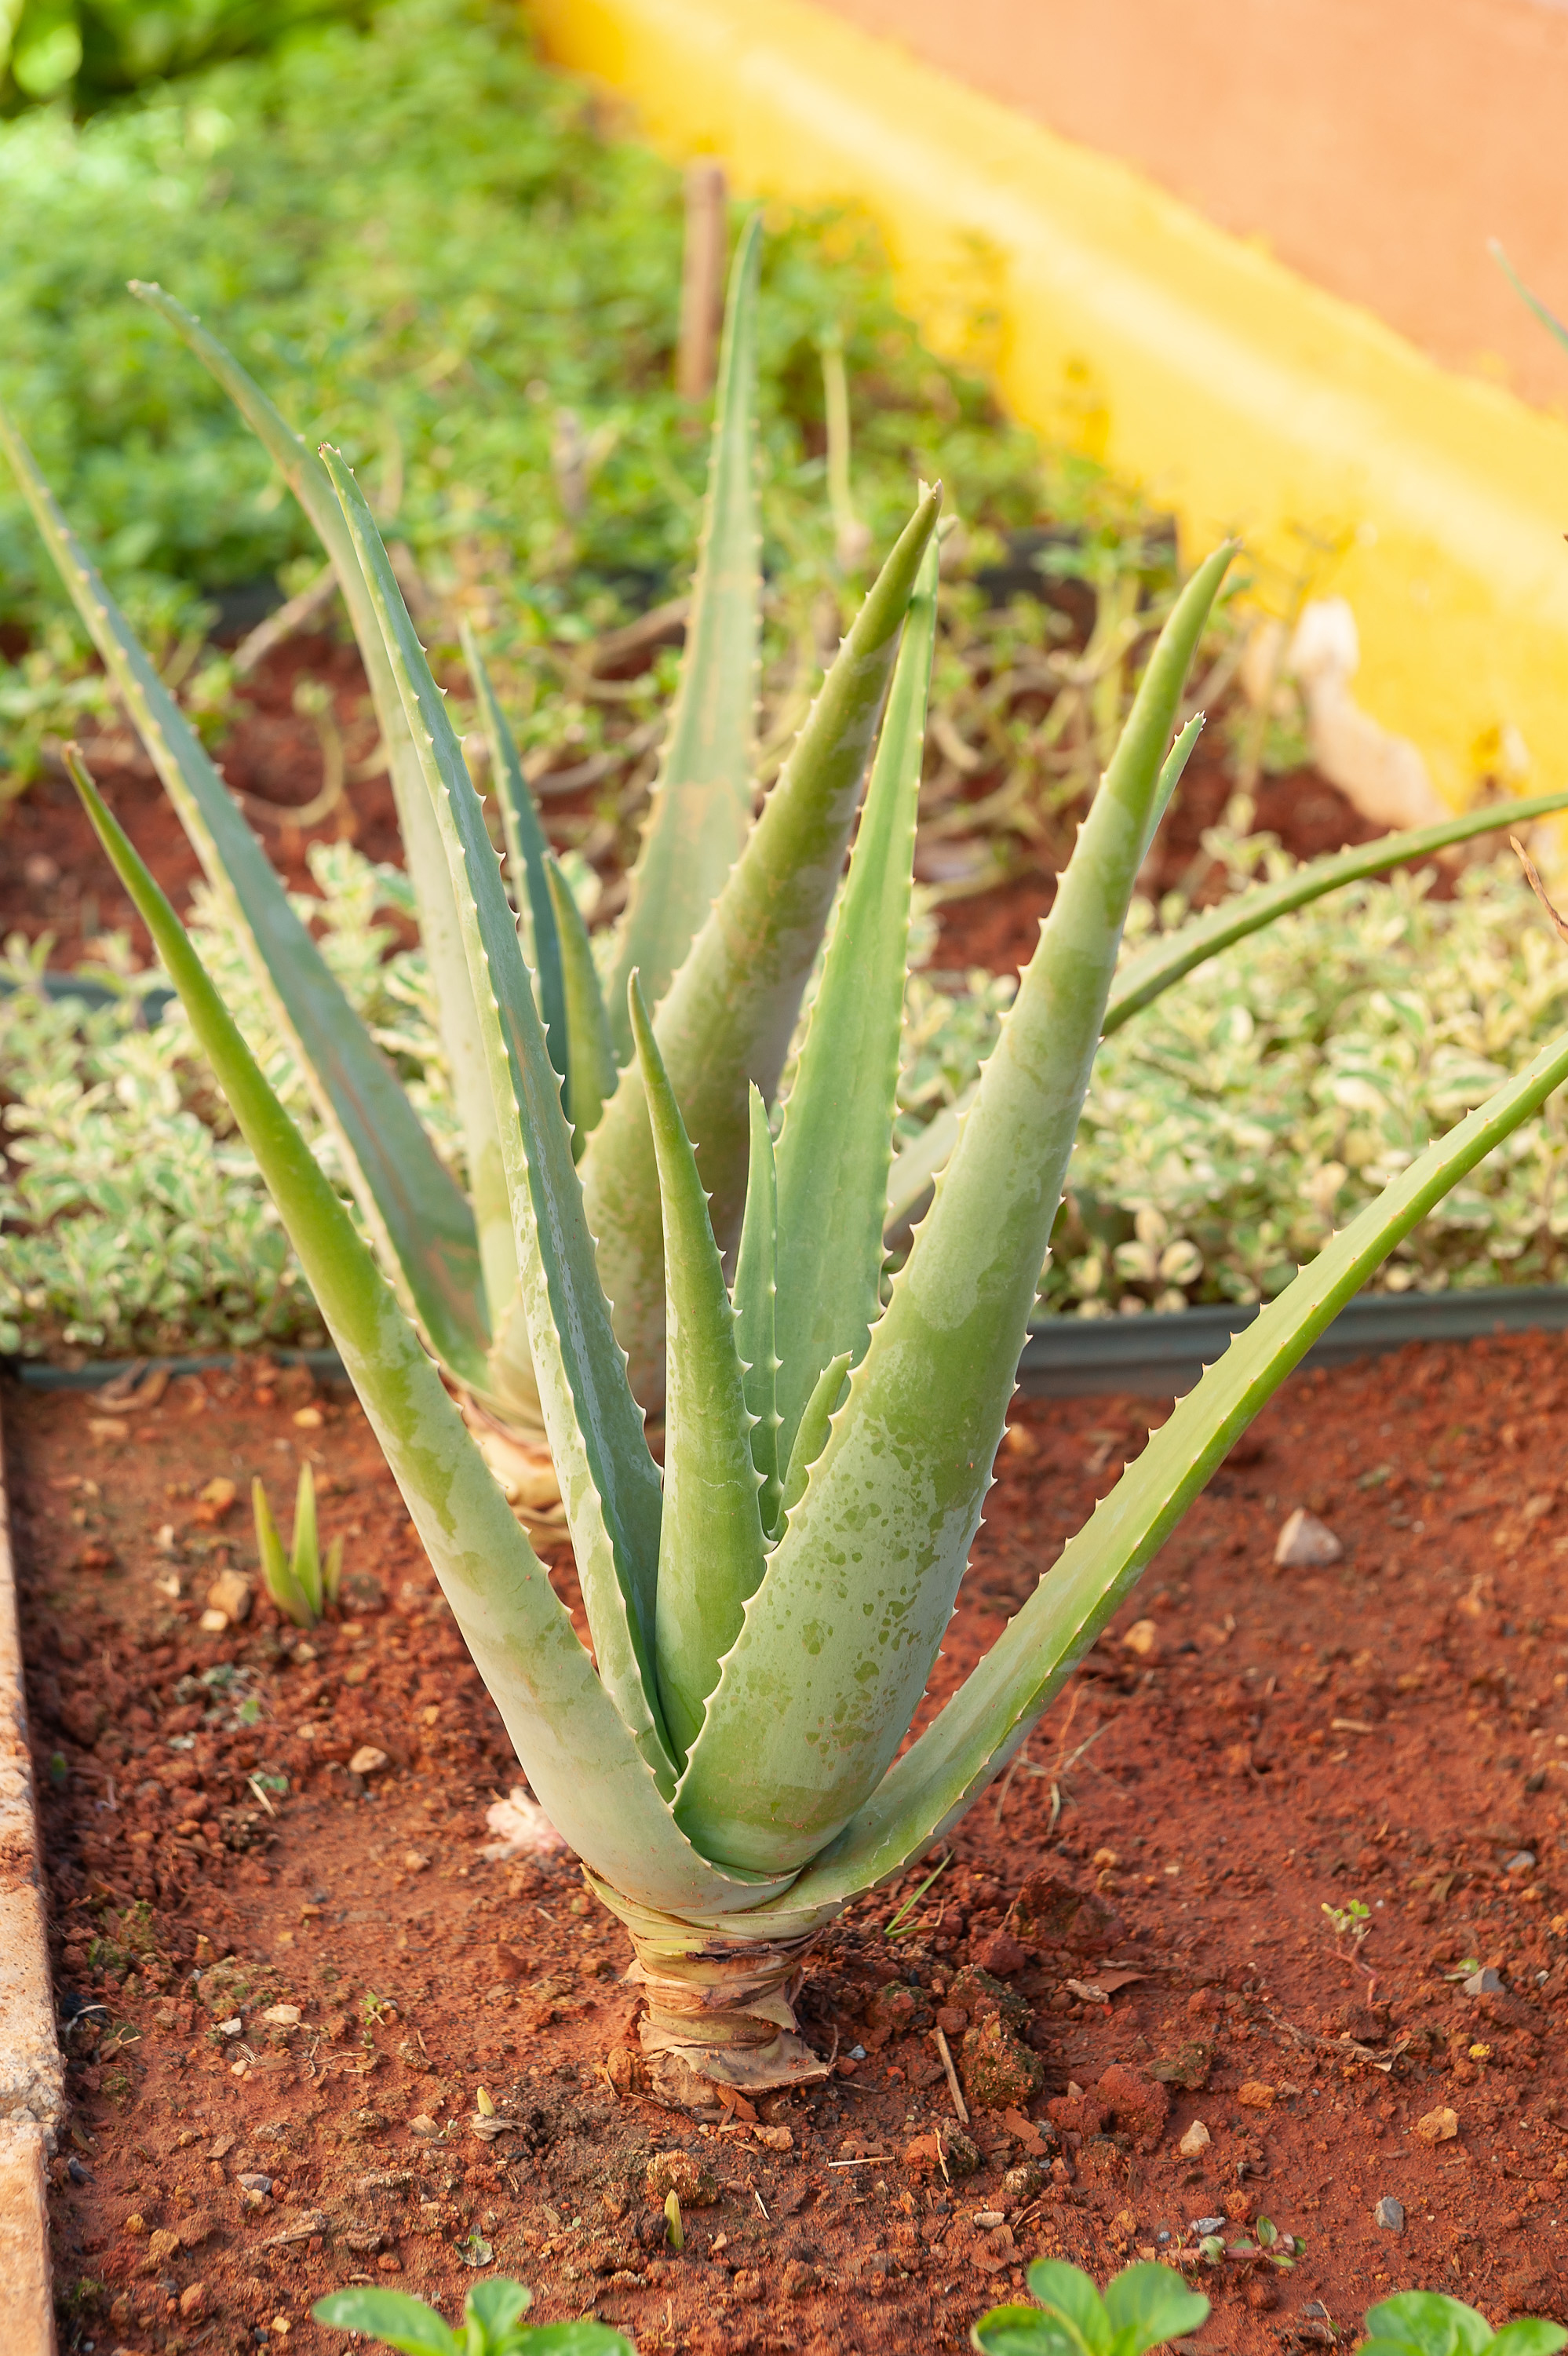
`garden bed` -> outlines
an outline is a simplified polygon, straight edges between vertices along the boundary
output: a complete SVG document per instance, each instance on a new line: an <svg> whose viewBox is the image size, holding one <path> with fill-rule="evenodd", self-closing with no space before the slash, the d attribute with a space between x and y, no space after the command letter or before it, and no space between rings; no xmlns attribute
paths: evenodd
<svg viewBox="0 0 1568 2356"><path fill-rule="evenodd" d="M1250 2350L1353 2338L1365 2307L1392 2285L1447 2287L1489 2312L1568 2313L1560 2226L1568 2169L1561 2005L1568 1994L1568 1522L1561 1436L1568 1364L1560 1339L1526 1334L1297 1376L1252 1430L1033 1739L1021 1768L959 1827L952 1862L890 1938L886 1926L928 1869L844 1918L809 1967L805 2020L836 2072L824 2092L771 2100L758 2123L693 2122L637 2093L624 1938L562 1853L486 1860L487 1812L517 1772L356 1405L263 1365L174 1380L156 1403L7 1390L5 1402L73 2129L54 2166L55 2265L65 2347L322 2346L310 2299L355 2275L392 2279L454 2311L477 2261L529 2280L547 2319L595 2308L650 2350L953 2346L1036 2252L1059 2249L1102 2276L1135 2249L1169 2251L1197 2217L1266 2215L1308 2245L1294 2274L1200 2267L1218 2315L1202 2345ZM961 1677L1164 1409L1106 1399L1019 1403L930 1699ZM252 1561L243 1491L252 1471L285 1491L302 1449L317 1462L325 1533L344 1535L358 1616L301 1638L258 1605L242 1628L204 1635L195 1623L218 1566ZM1045 2078L1007 2113L974 2108L971 2177L926 2018L978 1966L1023 2001ZM717 2206L686 2205L687 2251L675 2257L645 2189L650 2156L675 2150L715 2179ZM1298 1504L1326 1519L1345 1551L1327 1569L1275 1571L1275 1533ZM481 2087L513 2127L487 2141L470 2125ZM1008 1910L1042 1874L1079 1895L1034 1893L1032 1927ZM1456 2132L1428 2145L1416 2124L1449 2109ZM215 1479L241 1493L227 1511L199 1498ZM1337 1940L1323 1907L1372 1926ZM1039 2147L1044 2182L1005 2178ZM1373 2224L1382 2200L1402 2205L1402 2233Z"/></svg>

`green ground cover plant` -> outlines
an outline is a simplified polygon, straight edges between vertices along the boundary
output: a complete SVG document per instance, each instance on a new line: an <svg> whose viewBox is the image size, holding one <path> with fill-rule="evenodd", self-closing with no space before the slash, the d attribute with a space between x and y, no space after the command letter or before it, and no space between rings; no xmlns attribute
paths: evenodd
<svg viewBox="0 0 1568 2356"><path fill-rule="evenodd" d="M1145 2263L1127 2267L1109 2283L1102 2297L1087 2274L1065 2262L1042 2260L1029 2267L1028 2284L1035 2304L1002 2305L982 2316L972 2329L971 2340L983 2356L1133 2356L1198 2332L1210 2314L1208 2299L1190 2290L1172 2266ZM1444 2294L1405 2290L1369 2309L1358 2356L1553 2356L1568 2340L1568 2329L1541 2319L1519 2319L1496 2332L1477 2310Z"/></svg>
<svg viewBox="0 0 1568 2356"><path fill-rule="evenodd" d="M164 0L153 8L137 0L10 0L0 15L0 112L68 98L76 112L88 112L145 84L177 76L212 59L263 48L323 17L350 13L340 0Z"/></svg>

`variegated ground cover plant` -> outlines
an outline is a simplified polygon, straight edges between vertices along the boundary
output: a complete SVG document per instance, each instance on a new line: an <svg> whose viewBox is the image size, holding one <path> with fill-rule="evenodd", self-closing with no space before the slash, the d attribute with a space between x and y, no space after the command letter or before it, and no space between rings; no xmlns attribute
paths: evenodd
<svg viewBox="0 0 1568 2356"><path fill-rule="evenodd" d="M320 1308L537 1798L632 1936L650 2005L642 2038L663 2088L678 2098L817 2077L825 2066L795 2034L789 1991L812 1938L855 1894L902 1872L1003 1768L1236 1437L1345 1301L1432 1205L1568 1077L1568 1041L1559 1039L1411 1166L1308 1268L1176 1409L980 1665L906 1749L980 1517L1093 1059L1104 1031L1251 921L1242 902L1116 971L1133 884L1199 723L1178 724L1185 676L1231 552L1198 567L1161 634L1029 964L899 1271L885 1288L885 1236L922 738L934 624L940 491L925 490L865 601L780 777L752 822L746 774L715 766L748 708L756 633L742 378L754 241L740 252L700 598L668 762L608 994L599 998L570 904L536 839L494 713L491 770L510 815L513 906L474 783L363 497L337 452L310 458L193 322L187 330L263 424L339 563L378 693L470 1159L468 1205L35 477L31 491L116 680L207 858L211 887L256 946L343 1150L381 1265L258 1065L178 923L77 758L72 774L273 1194ZM592 1642L585 1650L462 1417L452 1388L541 1422L560 1486ZM793 1045L793 1078L776 1136L767 1107ZM1312 897L1316 880L1264 889L1264 910ZM663 1464L650 1452L644 1413L663 1399ZM826 930L820 981L799 1039L796 1018Z"/></svg>

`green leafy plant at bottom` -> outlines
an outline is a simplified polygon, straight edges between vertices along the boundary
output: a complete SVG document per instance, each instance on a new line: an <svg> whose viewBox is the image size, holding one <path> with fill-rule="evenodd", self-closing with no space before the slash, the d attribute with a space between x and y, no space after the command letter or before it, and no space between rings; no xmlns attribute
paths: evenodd
<svg viewBox="0 0 1568 2356"><path fill-rule="evenodd" d="M1410 2291L1398 2294L1368 2310L1365 2320L1368 2335L1358 2356L1552 2356L1568 2341L1568 2329L1552 2321L1529 2318L1515 2319L1495 2333L1484 2316L1467 2305L1442 2293Z"/></svg>
<svg viewBox="0 0 1568 2356"><path fill-rule="evenodd" d="M1086 2273L1064 2261L1038 2260L1028 2270L1028 2286L1038 2305L1000 2305L979 2319L971 2330L972 2344L985 2356L1136 2356L1199 2329L1210 2313L1209 2300L1188 2287L1174 2268L1156 2263L1134 2263L1111 2280L1102 2297Z"/></svg>
<svg viewBox="0 0 1568 2356"><path fill-rule="evenodd" d="M462 2328L450 2328L435 2310L406 2293L372 2286L335 2292L315 2302L312 2319L325 2326L361 2333L389 2345L405 2356L635 2356L630 2344L622 2335L589 2318L551 2325L527 2325L520 2319L531 2303L531 2292L522 2285L502 2276L474 2284L467 2295Z"/></svg>

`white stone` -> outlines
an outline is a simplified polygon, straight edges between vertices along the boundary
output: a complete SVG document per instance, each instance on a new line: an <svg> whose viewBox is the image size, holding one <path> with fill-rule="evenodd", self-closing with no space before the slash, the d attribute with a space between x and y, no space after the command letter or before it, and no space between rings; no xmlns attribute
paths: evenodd
<svg viewBox="0 0 1568 2356"><path fill-rule="evenodd" d="M1342 1558L1342 1545L1326 1525L1302 1506L1293 1511L1279 1531L1274 1551L1274 1563L1281 1568L1317 1568L1334 1564Z"/></svg>

